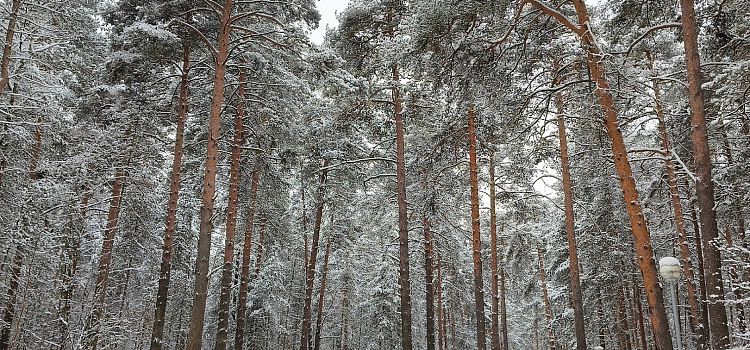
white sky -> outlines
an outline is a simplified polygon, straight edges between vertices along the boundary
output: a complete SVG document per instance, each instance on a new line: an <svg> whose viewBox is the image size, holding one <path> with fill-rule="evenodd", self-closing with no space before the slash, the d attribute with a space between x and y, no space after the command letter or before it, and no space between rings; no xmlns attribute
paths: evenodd
<svg viewBox="0 0 750 350"><path fill-rule="evenodd" d="M333 28L338 26L338 22L336 18L336 13L339 13L345 9L349 2L349 0L317 0L316 4L321 15L321 20L318 29L314 30L310 35L311 41L318 44L322 44L325 31L327 26Z"/></svg>

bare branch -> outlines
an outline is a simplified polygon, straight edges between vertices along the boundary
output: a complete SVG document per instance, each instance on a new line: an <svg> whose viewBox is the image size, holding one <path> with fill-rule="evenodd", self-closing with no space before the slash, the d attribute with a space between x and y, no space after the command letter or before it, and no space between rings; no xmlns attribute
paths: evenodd
<svg viewBox="0 0 750 350"><path fill-rule="evenodd" d="M174 19L168 23L167 26L168 28L174 24L179 24L184 26L189 29L197 35L208 47L210 52L215 56L218 51L208 39L198 29L191 25L185 22L178 19Z"/></svg>
<svg viewBox="0 0 750 350"><path fill-rule="evenodd" d="M675 22L667 23L649 28L646 32L632 42L625 53L626 57L629 56L634 47L641 41L647 37L647 36L655 31L662 29L669 28L681 27L681 23Z"/></svg>
<svg viewBox="0 0 750 350"><path fill-rule="evenodd" d="M269 42L275 46L282 48L286 48L286 46L266 36L268 34L262 34L247 28L238 26L230 25L230 28L233 29L241 31L249 34L252 36L258 37L264 40Z"/></svg>
<svg viewBox="0 0 750 350"><path fill-rule="evenodd" d="M244 13L236 14L230 18L228 23L232 24L236 21L246 17L254 17L266 19L280 26L283 26L283 23L271 15L266 13L258 12L246 12Z"/></svg>

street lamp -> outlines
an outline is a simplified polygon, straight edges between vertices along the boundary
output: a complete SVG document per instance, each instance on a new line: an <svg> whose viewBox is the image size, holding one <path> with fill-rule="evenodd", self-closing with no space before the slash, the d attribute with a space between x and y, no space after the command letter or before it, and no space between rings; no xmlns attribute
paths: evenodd
<svg viewBox="0 0 750 350"><path fill-rule="evenodd" d="M665 281L669 283L672 301L672 309L673 313L677 347L678 350L682 350L681 334L679 328L679 317L676 298L676 287L675 289L676 282L681 278L681 268L678 259L671 257L665 257L659 260L660 273Z"/></svg>

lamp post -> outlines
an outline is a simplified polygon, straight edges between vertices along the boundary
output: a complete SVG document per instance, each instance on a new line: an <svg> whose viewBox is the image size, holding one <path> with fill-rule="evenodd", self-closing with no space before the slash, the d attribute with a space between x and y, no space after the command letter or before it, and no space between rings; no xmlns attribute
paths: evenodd
<svg viewBox="0 0 750 350"><path fill-rule="evenodd" d="M660 273L665 281L669 283L672 301L672 308L674 320L675 333L676 337L677 350L682 350L681 334L679 328L679 315L677 306L676 291L675 286L681 275L681 270L679 260L673 257L665 257L659 260Z"/></svg>

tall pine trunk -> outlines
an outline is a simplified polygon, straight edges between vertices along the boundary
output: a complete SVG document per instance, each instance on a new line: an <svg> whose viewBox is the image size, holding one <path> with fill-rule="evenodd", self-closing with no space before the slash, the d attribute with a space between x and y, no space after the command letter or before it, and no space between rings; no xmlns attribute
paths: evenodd
<svg viewBox="0 0 750 350"><path fill-rule="evenodd" d="M15 27L20 6L22 0L13 0L11 7L11 10L6 31L6 35L4 43L2 58L0 58L0 95L9 83L9 68L12 44L15 34Z"/></svg>
<svg viewBox="0 0 750 350"><path fill-rule="evenodd" d="M249 280L250 263L253 227L257 192L259 177L259 172L256 170L252 172L249 205L245 220L245 228L242 253L242 257L240 277L240 282L237 300L237 304L236 327L234 343L234 350L244 350L244 336L247 302L247 296Z"/></svg>
<svg viewBox="0 0 750 350"><path fill-rule="evenodd" d="M651 324L654 332L657 350L672 350L672 342L662 293L650 238L650 233L643 212L628 156L612 94L604 72L603 54L598 47L590 26L590 20L584 0L571 0L578 18L578 26L563 19L560 13L534 0L527 1L547 14L563 21L563 24L576 33L581 40L582 48L587 52L587 62L591 75L591 79L596 85L595 93L603 113L604 125L611 143L614 164L624 198L626 209L633 235L638 264L643 279L650 311Z"/></svg>
<svg viewBox="0 0 750 350"><path fill-rule="evenodd" d="M706 325L701 322L700 313L700 305L698 300L688 244L687 243L687 233L685 229L684 222L675 166L670 153L670 144L664 120L664 115L660 97L661 96L658 81L653 78L652 83L655 100L655 111L657 115L658 127L661 139L662 149L665 153L665 163L668 183L670 190L671 202L675 220L675 224L679 239L680 256L682 261L683 271L686 280L687 298L690 308L690 321L696 336L696 344L699 349L704 349L707 344L706 331ZM646 54L649 60L649 66L653 71L653 58L648 51Z"/></svg>
<svg viewBox="0 0 750 350"><path fill-rule="evenodd" d="M402 350L412 350L411 311L410 282L408 236L408 218L406 196L405 156L404 141L404 129L402 111L402 103L399 91L397 87L393 87L392 92L392 101L394 108L394 113L396 137L396 163L398 218L399 263L399 286L401 326ZM393 84L397 84L400 80L398 70L395 66L392 69Z"/></svg>
<svg viewBox="0 0 750 350"><path fill-rule="evenodd" d="M211 238L213 227L211 220L214 212L214 198L216 190L216 178L221 115L224 90L226 63L228 56L229 36L231 29L229 21L233 0L225 0L222 6L219 28L218 41L215 54L215 65L207 134L207 146L200 212L200 219L197 255L195 266L195 281L192 295L193 299L188 329L187 350L200 350L202 346L205 313L208 290L208 275L211 244Z"/></svg>
<svg viewBox="0 0 750 350"><path fill-rule="evenodd" d="M324 297L328 267L330 252L331 238L330 234L327 239L326 248L324 257L324 261L321 278L321 285L319 295L318 305L317 310L317 315L316 328L314 340L314 350L319 350L321 341L322 316Z"/></svg>
<svg viewBox="0 0 750 350"><path fill-rule="evenodd" d="M474 294L476 317L477 350L486 350L484 303L481 251L479 208L478 181L476 149L476 137L475 128L474 105L470 104L468 112L469 163L469 167L471 199L472 246L473 260Z"/></svg>
<svg viewBox="0 0 750 350"><path fill-rule="evenodd" d="M491 262L491 291L492 295L491 312L491 326L490 330L491 350L500 350L499 323L499 310L498 269L497 229L496 214L496 191L494 161L494 150L490 149L489 160L490 212L490 240Z"/></svg>
<svg viewBox="0 0 750 350"><path fill-rule="evenodd" d="M313 235L308 263L306 269L305 282L305 296L303 308L302 329L302 338L300 348L302 350L310 350L311 340L311 308L313 287L315 276L315 270L322 218L323 208L325 203L324 199L325 193L325 185L329 163L326 159L321 171L320 180L318 191L318 202L314 222Z"/></svg>
<svg viewBox="0 0 750 350"><path fill-rule="evenodd" d="M162 256L159 281L156 298L156 305L150 345L150 350L161 350L163 345L163 336L168 292L171 275L171 262L173 254L173 241L176 223L179 191L181 161L183 153L183 145L185 124L188 106L187 102L190 62L190 44L185 40L183 44L182 67L176 125L175 143L174 148L172 170L169 193L166 222L162 248Z"/></svg>
<svg viewBox="0 0 750 350"><path fill-rule="evenodd" d="M541 248L539 243L537 241L536 245L538 264L540 278L542 291L543 295L543 299L545 310L546 327L547 329L549 346L549 350L556 350L555 342L556 344L553 330L551 322L552 315L551 314L551 307L548 294L548 290L546 282L546 275L543 261L543 257Z"/></svg>
<svg viewBox="0 0 750 350"><path fill-rule="evenodd" d="M237 93L237 108L234 120L235 124L232 147L228 196L224 253L220 286L220 296L216 338L214 350L226 350L229 319L233 266L238 194L238 187L240 176L240 161L242 140L244 109L245 83L246 75L245 68L241 65Z"/></svg>
<svg viewBox="0 0 750 350"><path fill-rule="evenodd" d="M101 320L103 313L106 291L111 266L113 245L117 229L122 196L124 191L126 175L126 168L129 158L129 150L126 150L120 162L116 167L109 207L106 226L104 234L101 252L99 259L97 276L94 288L94 305L92 313L87 324L86 336L88 337L88 347L92 350L96 350L101 326ZM124 140L128 145L131 132L129 127L125 132L124 136Z"/></svg>
<svg viewBox="0 0 750 350"><path fill-rule="evenodd" d="M575 235L575 220L573 206L573 194L568 152L567 140L563 110L563 103L562 94L558 91L556 98L558 133L560 145L561 168L564 199L565 225L569 256L569 272L570 276L571 298L574 314L576 345L576 350L586 350L586 341L585 324L583 308L583 299L580 281L577 247Z"/></svg>
<svg viewBox="0 0 750 350"><path fill-rule="evenodd" d="M682 34L685 53L688 85L689 103L691 111L691 133L695 165L696 193L700 215L700 226L703 243L703 255L706 287L709 291L706 305L710 317L708 327L710 335L711 348L715 350L727 349L729 345L729 335L726 310L722 300L724 300L724 290L721 274L722 263L719 248L715 242L719 236L718 231L715 207L714 188L711 172L711 162L703 95L701 87L702 79L693 0L680 0L682 15Z"/></svg>
<svg viewBox="0 0 750 350"><path fill-rule="evenodd" d="M426 342L427 350L435 350L435 317L434 306L433 261L433 241L429 218L425 212L423 218L425 265L425 291L426 313Z"/></svg>
<svg viewBox="0 0 750 350"><path fill-rule="evenodd" d="M21 251L21 245L19 245L16 250L13 260L11 270L11 279L8 286L7 297L8 298L5 310L3 314L3 326L1 331L0 329L0 350L6 350L9 348L12 323L15 316L15 307L19 283L21 269L21 265L23 261L23 255Z"/></svg>

